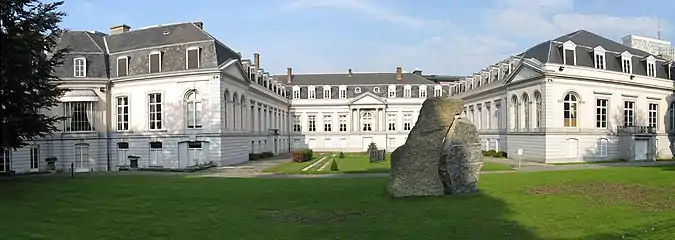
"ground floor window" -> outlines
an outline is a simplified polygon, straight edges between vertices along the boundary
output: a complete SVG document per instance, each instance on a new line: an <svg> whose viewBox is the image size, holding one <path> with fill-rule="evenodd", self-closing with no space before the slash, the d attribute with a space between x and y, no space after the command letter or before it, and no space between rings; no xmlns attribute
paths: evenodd
<svg viewBox="0 0 675 240"><path fill-rule="evenodd" d="M79 169L88 169L89 167L89 144L83 143L79 144L75 144L75 167Z"/></svg>
<svg viewBox="0 0 675 240"><path fill-rule="evenodd" d="M11 150L7 149L4 149L0 155L0 172L8 172L11 168L10 169L11 157Z"/></svg>
<svg viewBox="0 0 675 240"><path fill-rule="evenodd" d="M129 143L125 142L119 142L117 143L118 151L118 164L121 165L129 165L128 153L129 147Z"/></svg>
<svg viewBox="0 0 675 240"><path fill-rule="evenodd" d="M163 145L162 142L156 141L154 142L150 142L150 152L149 165L155 166L159 165L159 160Z"/></svg>
<svg viewBox="0 0 675 240"><path fill-rule="evenodd" d="M251 141L250 148L250 153L254 153L255 151L255 141Z"/></svg>
<svg viewBox="0 0 675 240"><path fill-rule="evenodd" d="M202 163L203 161L202 142L189 142L188 145L188 165L196 165Z"/></svg>
<svg viewBox="0 0 675 240"><path fill-rule="evenodd" d="M293 139L293 148L300 148L301 145L300 140L301 139Z"/></svg>
<svg viewBox="0 0 675 240"><path fill-rule="evenodd" d="M325 138L324 141L324 147L327 148L331 148L332 146L332 140L329 138Z"/></svg>
<svg viewBox="0 0 675 240"><path fill-rule="evenodd" d="M32 146L30 149L30 169L31 171L35 171L39 170L39 146L35 145L37 146Z"/></svg>

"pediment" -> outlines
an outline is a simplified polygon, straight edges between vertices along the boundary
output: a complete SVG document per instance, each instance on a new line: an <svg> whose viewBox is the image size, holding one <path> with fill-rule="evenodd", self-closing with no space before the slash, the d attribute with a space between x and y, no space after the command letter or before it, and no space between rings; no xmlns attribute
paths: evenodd
<svg viewBox="0 0 675 240"><path fill-rule="evenodd" d="M247 76L244 70L242 65L236 60L231 60L233 61L227 63L220 68L222 72L231 77L241 81L248 82L248 80L249 76Z"/></svg>
<svg viewBox="0 0 675 240"><path fill-rule="evenodd" d="M354 98L349 104L352 105L371 105L386 104L386 100L385 102L382 98L369 92L360 95Z"/></svg>
<svg viewBox="0 0 675 240"><path fill-rule="evenodd" d="M530 66L525 64L521 64L520 66L510 78L506 82L506 83L522 81L528 79L535 78L533 77L543 76L543 73L538 69L536 69Z"/></svg>

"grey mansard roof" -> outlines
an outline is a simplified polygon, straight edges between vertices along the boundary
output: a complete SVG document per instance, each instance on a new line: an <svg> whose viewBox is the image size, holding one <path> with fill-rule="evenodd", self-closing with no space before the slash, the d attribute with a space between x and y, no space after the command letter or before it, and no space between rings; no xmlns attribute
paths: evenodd
<svg viewBox="0 0 675 240"><path fill-rule="evenodd" d="M633 74L640 75L646 75L646 64L643 60L650 55L657 59L656 68L656 77L661 78L668 78L667 73L667 67L662 64L667 61L644 51L632 48L585 30L579 30L538 44L522 53L516 56L527 58L532 58L544 63L548 63L563 64L562 50L562 46L565 42L570 41L576 45L576 66L594 67L594 54L593 49L600 46L606 50L605 57L607 70L617 71L621 72L621 53L628 51L632 56L632 66Z"/></svg>
<svg viewBox="0 0 675 240"><path fill-rule="evenodd" d="M389 84L433 84L433 82L421 76L410 73L402 73L402 80L396 80L396 73L354 73L350 77L348 73L336 74L338 73L332 73L330 74L302 74L292 75L292 81L289 85L330 85L334 86L339 85L366 85ZM287 75L277 75L273 77L283 83L287 82Z"/></svg>

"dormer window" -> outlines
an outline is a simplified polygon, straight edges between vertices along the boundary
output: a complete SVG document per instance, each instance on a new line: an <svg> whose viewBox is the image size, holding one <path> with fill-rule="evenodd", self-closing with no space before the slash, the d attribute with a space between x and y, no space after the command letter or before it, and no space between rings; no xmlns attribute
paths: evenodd
<svg viewBox="0 0 675 240"><path fill-rule="evenodd" d="M120 77L128 76L128 63L129 57L127 56L117 57L117 76Z"/></svg>
<svg viewBox="0 0 675 240"><path fill-rule="evenodd" d="M505 65L504 71L504 75L506 75L510 74L510 71L512 67L511 68L512 64L510 63L509 63Z"/></svg>
<svg viewBox="0 0 675 240"><path fill-rule="evenodd" d="M252 67L250 67L249 70L249 76L251 81L254 82L256 81L256 72L254 68Z"/></svg>
<svg viewBox="0 0 675 240"><path fill-rule="evenodd" d="M342 99L346 99L347 97L347 87L345 85L341 85L340 87L339 85L339 98Z"/></svg>
<svg viewBox="0 0 675 240"><path fill-rule="evenodd" d="M394 85L389 85L388 88L388 97L391 98L395 98L396 96L396 86Z"/></svg>
<svg viewBox="0 0 675 240"><path fill-rule="evenodd" d="M156 73L161 72L162 62L162 53L160 52L151 52L149 56L149 73Z"/></svg>
<svg viewBox="0 0 675 240"><path fill-rule="evenodd" d="M324 86L323 89L323 98L326 99L330 99L331 97L331 87L329 86Z"/></svg>
<svg viewBox="0 0 675 240"><path fill-rule="evenodd" d="M361 88L359 87L357 87L354 89L354 93L357 94L361 93Z"/></svg>
<svg viewBox="0 0 675 240"><path fill-rule="evenodd" d="M621 54L621 61L622 71L625 73L632 74L632 56L629 52L625 51Z"/></svg>
<svg viewBox="0 0 675 240"><path fill-rule="evenodd" d="M485 85L490 82L490 76L491 76L489 72L485 72L483 82L481 85Z"/></svg>
<svg viewBox="0 0 675 240"><path fill-rule="evenodd" d="M418 93L420 98L427 98L427 86L425 85L420 85L419 88L419 93Z"/></svg>
<svg viewBox="0 0 675 240"><path fill-rule="evenodd" d="M442 97L442 86L440 85L435 85L434 88L434 97Z"/></svg>
<svg viewBox="0 0 675 240"><path fill-rule="evenodd" d="M599 47L594 48L593 53L594 51L594 64L595 68L600 69L605 69L606 64L605 55L606 50L601 46L597 46Z"/></svg>
<svg viewBox="0 0 675 240"><path fill-rule="evenodd" d="M647 76L655 77L656 76L655 69L656 61L654 57L653 56L649 56L646 60L646 66Z"/></svg>
<svg viewBox="0 0 675 240"><path fill-rule="evenodd" d="M81 57L74 59L74 77L86 77L86 64L87 62L85 58Z"/></svg>
<svg viewBox="0 0 675 240"><path fill-rule="evenodd" d="M310 86L306 87L308 88L308 99L316 99L316 90L314 86Z"/></svg>
<svg viewBox="0 0 675 240"><path fill-rule="evenodd" d="M576 65L576 44L575 44L571 41L566 41L562 46L563 54L563 64L568 65Z"/></svg>
<svg viewBox="0 0 675 240"><path fill-rule="evenodd" d="M379 93L380 91L379 87L374 87L373 90L374 93Z"/></svg>
<svg viewBox="0 0 675 240"><path fill-rule="evenodd" d="M187 49L186 54L186 69L198 69L200 66L200 48L196 47L192 47Z"/></svg>
<svg viewBox="0 0 675 240"><path fill-rule="evenodd" d="M404 90L403 94L404 98L411 98L411 93L412 89L411 85L406 85L404 86Z"/></svg>
<svg viewBox="0 0 675 240"><path fill-rule="evenodd" d="M300 99L300 87L296 86L294 86L292 90L292 98L295 99Z"/></svg>
<svg viewBox="0 0 675 240"><path fill-rule="evenodd" d="M283 97L286 97L286 88L283 86L282 86L280 91L280 95Z"/></svg>

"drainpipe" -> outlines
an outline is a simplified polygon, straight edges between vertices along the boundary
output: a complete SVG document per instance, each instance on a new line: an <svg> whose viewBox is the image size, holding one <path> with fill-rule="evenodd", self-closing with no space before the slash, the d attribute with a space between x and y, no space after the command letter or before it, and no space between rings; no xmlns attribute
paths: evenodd
<svg viewBox="0 0 675 240"><path fill-rule="evenodd" d="M111 149L111 138L112 126L111 121L112 117L111 108L112 103L111 102L111 95L112 81L108 81L105 88L106 90L106 108L105 106L106 112L105 114L106 118L106 149L107 167L107 171L111 171L111 157L110 153Z"/></svg>

